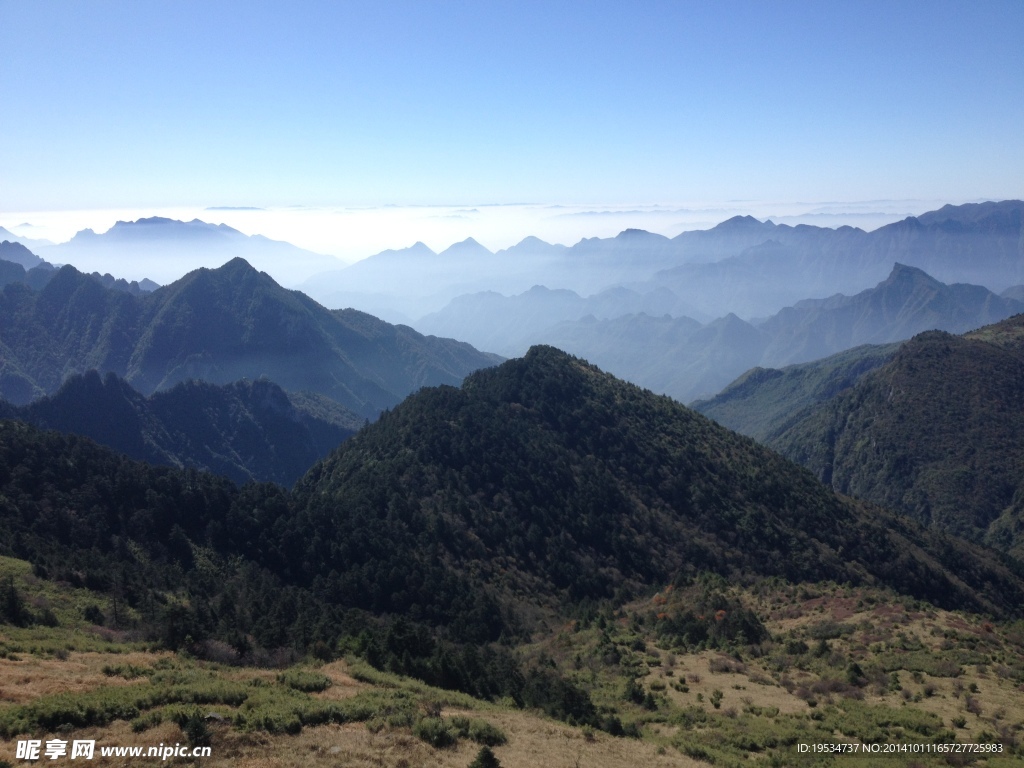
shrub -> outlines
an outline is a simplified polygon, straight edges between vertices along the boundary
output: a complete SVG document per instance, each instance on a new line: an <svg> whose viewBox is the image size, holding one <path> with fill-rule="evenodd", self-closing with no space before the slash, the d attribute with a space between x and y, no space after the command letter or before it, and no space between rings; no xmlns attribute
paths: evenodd
<svg viewBox="0 0 1024 768"><path fill-rule="evenodd" d="M442 748L453 746L457 741L456 735L452 728L440 718L432 717L426 717L419 720L413 727L413 734L435 748Z"/></svg>
<svg viewBox="0 0 1024 768"><path fill-rule="evenodd" d="M488 746L484 746L480 750L474 760L469 764L468 768L500 768L500 762Z"/></svg>
<svg viewBox="0 0 1024 768"><path fill-rule="evenodd" d="M279 674L277 678L278 682L296 690L308 693L321 692L331 686L332 682L330 678L321 673L310 670L300 669L292 669Z"/></svg>

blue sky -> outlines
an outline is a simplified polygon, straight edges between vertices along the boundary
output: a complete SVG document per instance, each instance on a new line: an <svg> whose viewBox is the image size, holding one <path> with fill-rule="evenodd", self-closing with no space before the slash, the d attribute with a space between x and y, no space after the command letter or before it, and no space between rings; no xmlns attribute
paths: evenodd
<svg viewBox="0 0 1024 768"><path fill-rule="evenodd" d="M0 2L4 40L0 68L0 212L159 206L477 205L486 203L665 204L681 201L846 201L918 199L960 201L1024 196L1024 4L1018 0L967 2L541 2L288 2Z"/></svg>

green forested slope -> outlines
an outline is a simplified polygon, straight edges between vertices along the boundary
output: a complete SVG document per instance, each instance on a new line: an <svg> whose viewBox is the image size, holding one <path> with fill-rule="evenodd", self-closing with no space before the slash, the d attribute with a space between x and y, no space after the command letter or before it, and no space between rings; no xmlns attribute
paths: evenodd
<svg viewBox="0 0 1024 768"><path fill-rule="evenodd" d="M960 337L940 332L923 333L905 344L888 364L863 378L855 387L826 403L771 440L771 446L806 466L837 490L889 506L926 524L1021 553L1021 491L1024 475L1024 316L1018 316Z"/></svg>
<svg viewBox="0 0 1024 768"><path fill-rule="evenodd" d="M988 593L980 601L1012 607L1017 581L981 551L933 538L876 510L866 510L836 497L807 474L770 451L667 399L624 383L552 348L534 347L525 357L470 376L461 389L443 387L417 393L315 467L295 488L296 525L320 534L302 562L314 572L337 572L343 589L367 596L375 610L407 609L411 587L404 575L413 564L436 574L457 573L487 587L488 593L521 601L607 598L617 592L710 570L734 576L776 575L791 579L878 580L913 594L940 601L975 601L984 582L977 569L995 568L988 576L1007 580L1007 593Z"/></svg>

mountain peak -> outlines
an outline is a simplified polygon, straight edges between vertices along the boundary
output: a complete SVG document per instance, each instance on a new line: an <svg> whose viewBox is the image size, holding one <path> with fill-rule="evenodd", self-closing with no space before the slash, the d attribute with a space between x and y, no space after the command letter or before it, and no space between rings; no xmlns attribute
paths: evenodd
<svg viewBox="0 0 1024 768"><path fill-rule="evenodd" d="M716 231L720 233L755 232L769 232L775 229L776 225L770 221L762 222L750 215L737 215L720 223L714 227L709 231Z"/></svg>
<svg viewBox="0 0 1024 768"><path fill-rule="evenodd" d="M445 250L441 252L441 256L455 256L472 257L489 256L494 255L488 249L480 244L471 236L460 242L455 243Z"/></svg>
<svg viewBox="0 0 1024 768"><path fill-rule="evenodd" d="M920 282L937 285L942 285L940 282L919 268L903 264L896 262L889 276L881 285L891 285L899 283Z"/></svg>

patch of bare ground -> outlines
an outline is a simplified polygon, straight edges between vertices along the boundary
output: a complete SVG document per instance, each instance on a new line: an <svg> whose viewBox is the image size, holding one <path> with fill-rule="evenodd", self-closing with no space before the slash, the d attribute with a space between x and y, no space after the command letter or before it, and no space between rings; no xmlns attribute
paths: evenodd
<svg viewBox="0 0 1024 768"><path fill-rule="evenodd" d="M372 687L370 684L358 681L349 672L348 665L343 661L339 660L320 667L318 671L328 677L331 681L331 686L319 693L313 695L316 698L330 700L340 700L349 698L364 690Z"/></svg>
<svg viewBox="0 0 1024 768"><path fill-rule="evenodd" d="M780 713L805 713L808 708L806 702L781 687L757 664L739 662L723 654L711 651L679 656L673 668L658 667L651 670L644 682L649 688L654 684L663 684L665 693L674 704L683 707L695 705L712 710L711 697L716 690L721 691L720 709L725 712L731 708L740 711L747 707L778 708ZM688 688L686 692L681 692L677 686Z"/></svg>

